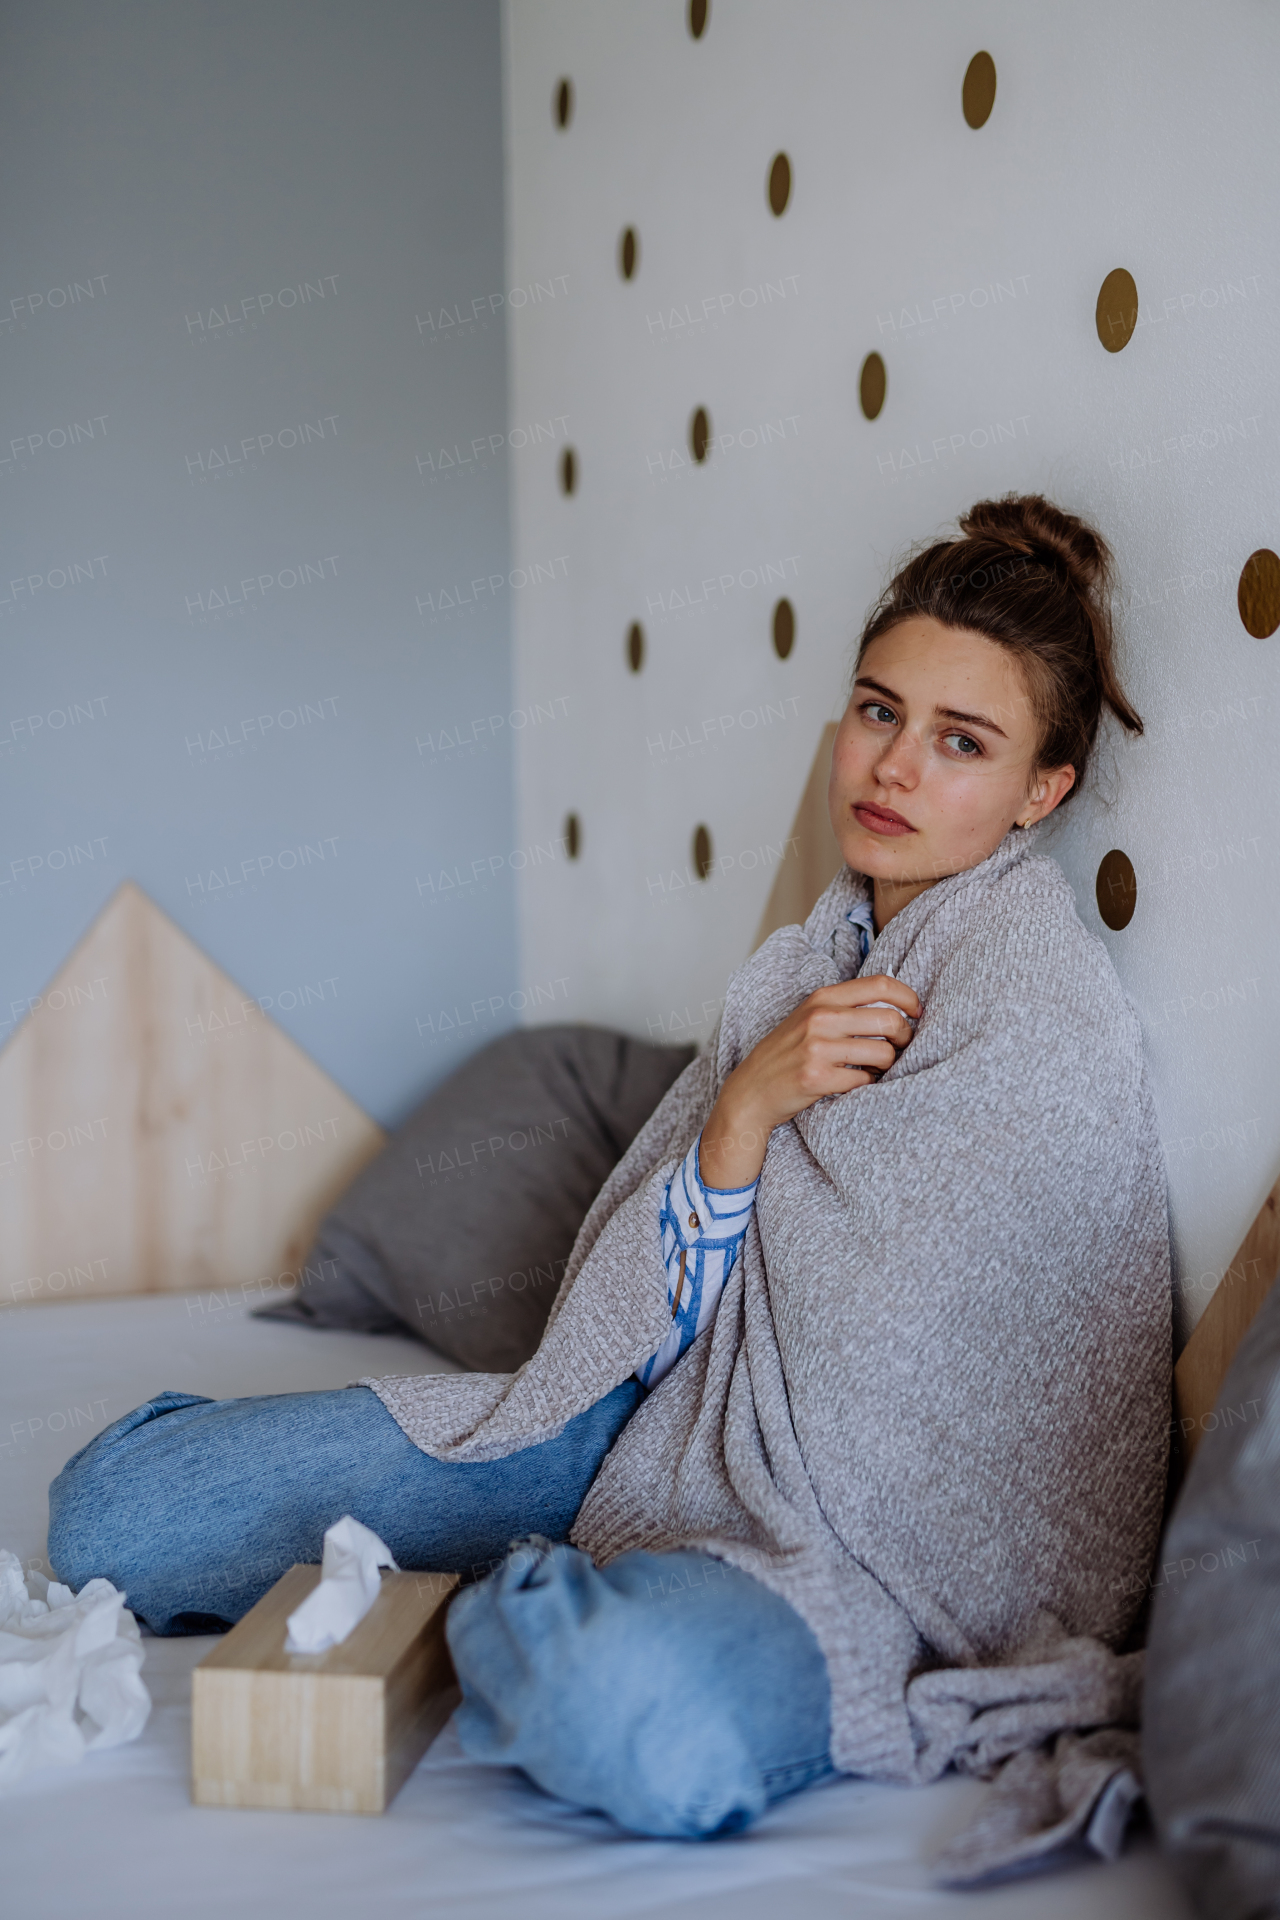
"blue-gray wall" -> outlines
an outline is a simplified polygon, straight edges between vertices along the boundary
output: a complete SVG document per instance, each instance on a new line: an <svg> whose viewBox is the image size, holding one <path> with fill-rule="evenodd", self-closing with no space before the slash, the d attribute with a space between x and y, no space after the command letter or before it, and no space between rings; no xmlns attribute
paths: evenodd
<svg viewBox="0 0 1280 1920"><path fill-rule="evenodd" d="M500 41L497 0L89 0L10 9L0 74L0 186L4 233L0 318L0 1034L5 1036L121 880L131 876L376 1118L393 1124L466 1047L435 1048L417 1025L483 996L477 1040L517 1020L511 763L496 719L481 751L438 753L442 730L510 709ZM466 863L466 911L450 911L440 876ZM470 611L439 617L458 582Z"/></svg>

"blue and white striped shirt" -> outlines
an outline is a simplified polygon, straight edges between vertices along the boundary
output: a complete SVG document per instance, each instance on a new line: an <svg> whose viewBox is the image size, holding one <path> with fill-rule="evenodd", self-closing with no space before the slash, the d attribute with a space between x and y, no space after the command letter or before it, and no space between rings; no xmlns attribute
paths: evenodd
<svg viewBox="0 0 1280 1920"><path fill-rule="evenodd" d="M700 1135L667 1187L660 1219L669 1303L672 1307L672 1328L662 1345L635 1375L647 1391L657 1386L701 1332L712 1325L724 1287L738 1256L753 1213L758 1180L741 1189L711 1189L701 1179L699 1160ZM875 937L872 902L857 904L846 917L858 930L863 961Z"/></svg>
<svg viewBox="0 0 1280 1920"><path fill-rule="evenodd" d="M670 1370L699 1333L713 1322L725 1282L736 1260L751 1219L758 1180L741 1189L710 1189L702 1182L699 1169L700 1135L667 1187L660 1218L668 1297L672 1307L672 1327L661 1347L636 1374L642 1385L651 1390Z"/></svg>

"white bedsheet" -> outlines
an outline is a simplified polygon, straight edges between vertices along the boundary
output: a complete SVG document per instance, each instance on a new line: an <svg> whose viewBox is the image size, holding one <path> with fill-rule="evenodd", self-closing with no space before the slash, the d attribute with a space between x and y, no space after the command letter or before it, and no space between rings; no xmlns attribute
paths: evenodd
<svg viewBox="0 0 1280 1920"><path fill-rule="evenodd" d="M1189 1920L1190 1908L1147 1839L1113 1866L1092 1863L1048 1878L965 1895L932 1889L925 1862L966 1819L983 1787L955 1778L922 1790L899 1790L848 1780L809 1790L775 1807L748 1833L706 1844L627 1839L601 1817L576 1812L540 1794L514 1772L468 1763L448 1727L382 1818L197 1809L189 1803L190 1671L213 1641L147 1639L144 1671L154 1710L141 1740L68 1769L32 1776L0 1797L0 1884L10 1911L105 1920L222 1920L230 1913L343 1918L363 1914L465 1915L468 1920L599 1920L601 1916L686 1915L692 1920L770 1920L794 1914L903 1920L950 1914L968 1920ZM0 1312L0 1541L29 1563L44 1554L47 1482L92 1434L164 1387L223 1396L339 1386L365 1372L446 1370L450 1365L409 1340L318 1332L250 1319L245 1309L206 1295L58 1304Z"/></svg>

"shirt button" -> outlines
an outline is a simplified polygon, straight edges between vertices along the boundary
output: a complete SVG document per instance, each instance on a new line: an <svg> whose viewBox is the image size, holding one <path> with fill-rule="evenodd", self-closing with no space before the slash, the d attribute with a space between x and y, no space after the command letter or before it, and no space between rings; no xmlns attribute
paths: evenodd
<svg viewBox="0 0 1280 1920"><path fill-rule="evenodd" d="M688 1223L690 1227L696 1230L700 1228L700 1222L696 1212L690 1212Z"/></svg>

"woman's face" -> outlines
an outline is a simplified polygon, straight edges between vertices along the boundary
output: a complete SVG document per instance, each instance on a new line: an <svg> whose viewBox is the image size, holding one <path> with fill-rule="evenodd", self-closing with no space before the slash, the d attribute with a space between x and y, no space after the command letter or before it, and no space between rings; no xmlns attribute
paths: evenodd
<svg viewBox="0 0 1280 1920"><path fill-rule="evenodd" d="M928 617L912 617L880 636L867 649L834 744L829 790L831 821L847 865L876 880L877 920L882 921L935 881L978 864L994 851L1013 824L1031 824L1051 812L1075 781L1070 767L1032 775L1037 728L1022 671L1011 653L981 635L950 628Z"/></svg>

